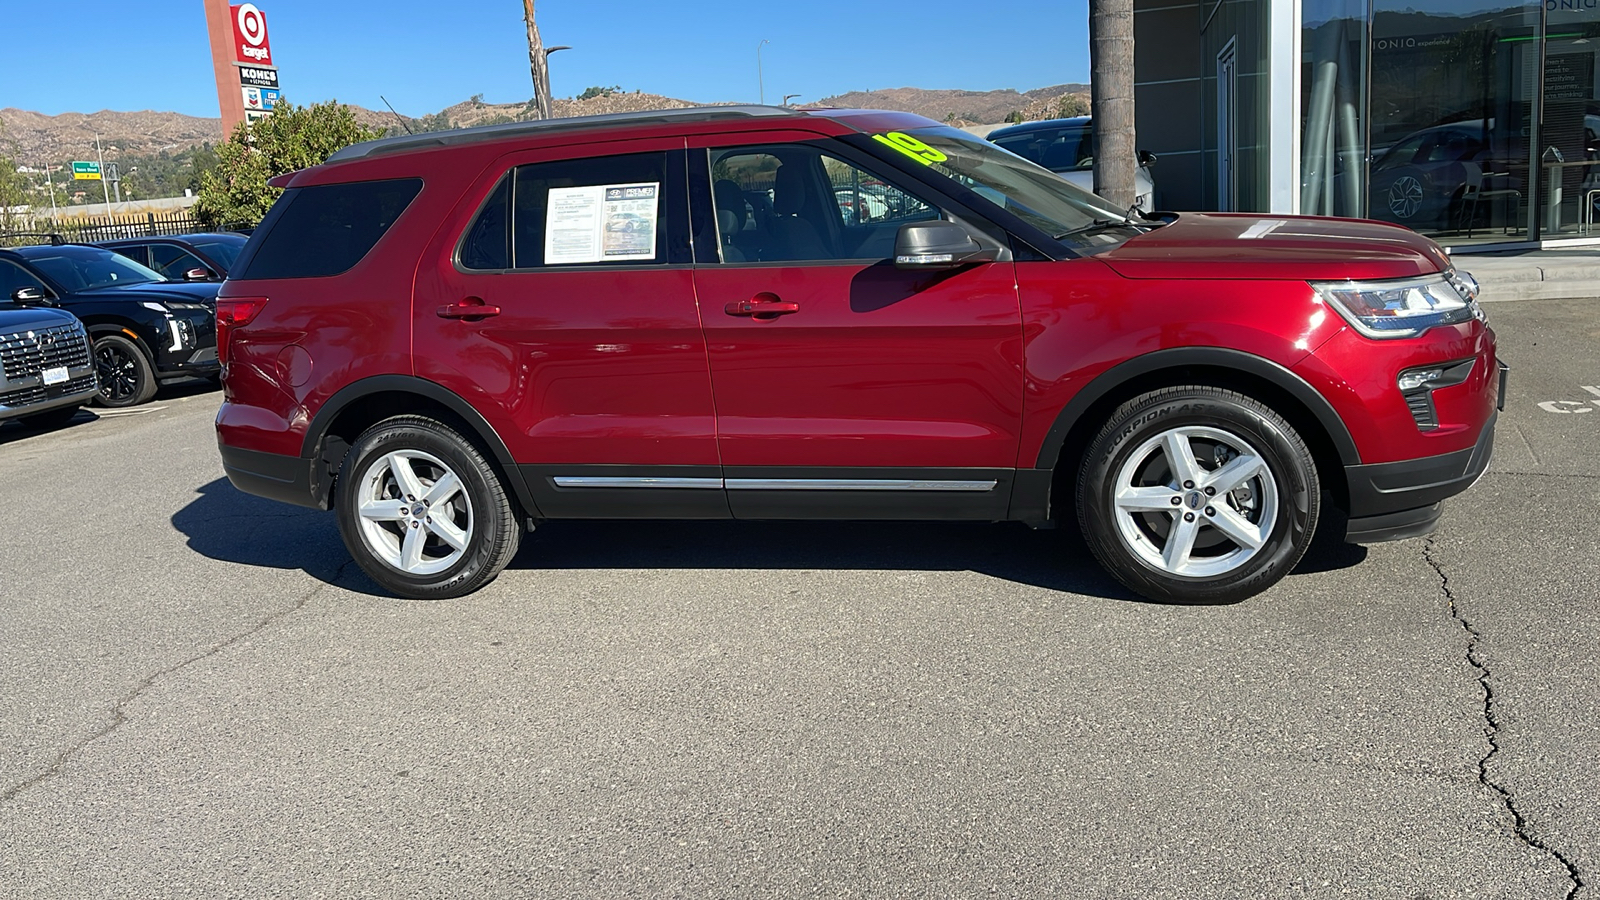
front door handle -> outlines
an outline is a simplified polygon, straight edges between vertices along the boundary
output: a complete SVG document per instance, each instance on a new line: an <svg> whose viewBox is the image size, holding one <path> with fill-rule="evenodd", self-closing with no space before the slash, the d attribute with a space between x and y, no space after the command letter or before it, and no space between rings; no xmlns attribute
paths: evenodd
<svg viewBox="0 0 1600 900"><path fill-rule="evenodd" d="M473 319L484 318L500 314L501 310L498 306L486 305L482 299L475 297L468 297L452 305L441 306L436 310L436 315L442 318L453 319Z"/></svg>
<svg viewBox="0 0 1600 900"><path fill-rule="evenodd" d="M730 302L725 307L726 314L733 316L748 316L758 318L765 318L799 312L799 303L780 300L776 295L764 292L747 300Z"/></svg>

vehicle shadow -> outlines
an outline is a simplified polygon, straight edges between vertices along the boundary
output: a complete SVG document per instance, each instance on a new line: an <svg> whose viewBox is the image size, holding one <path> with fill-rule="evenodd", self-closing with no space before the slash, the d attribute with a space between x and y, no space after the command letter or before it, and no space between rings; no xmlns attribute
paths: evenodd
<svg viewBox="0 0 1600 900"><path fill-rule="evenodd" d="M113 417L130 414L117 410L109 410L98 407L84 406L78 408L76 415L66 424L47 427L32 427L15 419L0 421L0 446L27 438L49 433L58 433L99 421L106 412ZM127 408L134 413L148 406L219 391L218 383L206 378L188 378L162 384L156 394L148 404Z"/></svg>
<svg viewBox="0 0 1600 900"><path fill-rule="evenodd" d="M515 572L633 569L865 570L968 571L1059 592L1140 603L1150 602L1127 590L1103 572L1074 528L1038 532L1018 523L963 523L574 520L546 523L523 538L521 549L507 570ZM313 577L356 592L378 595L386 593L349 562L332 514L271 501L238 491L223 477L200 487L197 498L173 515L171 524L187 537L190 548L209 558L251 566L302 570ZM1367 551L1342 543L1343 522L1326 520L1295 573L1315 573L1357 565Z"/></svg>
<svg viewBox="0 0 1600 900"><path fill-rule="evenodd" d="M63 432L94 422L99 418L91 409L81 406L68 424L45 427L34 427L15 419L0 421L0 446L40 435Z"/></svg>

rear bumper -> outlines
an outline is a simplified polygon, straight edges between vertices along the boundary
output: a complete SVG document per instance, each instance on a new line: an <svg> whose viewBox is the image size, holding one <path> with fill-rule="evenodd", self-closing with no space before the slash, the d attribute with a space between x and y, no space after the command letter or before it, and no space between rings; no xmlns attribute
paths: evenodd
<svg viewBox="0 0 1600 900"><path fill-rule="evenodd" d="M312 484L315 460L232 447L219 443L219 450L225 472L233 486L244 492L300 506L324 509Z"/></svg>
<svg viewBox="0 0 1600 900"><path fill-rule="evenodd" d="M1346 540L1353 543L1372 543L1418 536L1431 532L1440 515L1442 501L1468 489L1485 471L1492 455L1496 414L1492 414L1474 447L1448 454L1389 463L1345 467L1350 503Z"/></svg>

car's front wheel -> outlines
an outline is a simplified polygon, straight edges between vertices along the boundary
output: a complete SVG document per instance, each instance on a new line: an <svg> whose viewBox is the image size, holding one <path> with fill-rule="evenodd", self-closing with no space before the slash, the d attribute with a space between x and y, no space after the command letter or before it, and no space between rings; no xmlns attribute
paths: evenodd
<svg viewBox="0 0 1600 900"><path fill-rule="evenodd" d="M493 579L514 556L521 537L513 504L484 455L454 430L435 420L418 416L401 416L379 422L363 433L349 450L340 468L335 503L341 535L352 557L373 580L397 595L415 599L444 599L472 593Z"/></svg>
<svg viewBox="0 0 1600 900"><path fill-rule="evenodd" d="M128 407L144 403L153 397L158 387L153 364L140 347L132 340L119 334L107 334L96 338L93 343L93 351L101 390L95 401L97 405L110 408Z"/></svg>
<svg viewBox="0 0 1600 900"><path fill-rule="evenodd" d="M1260 402L1236 392L1205 386L1166 388L1136 397L1116 409L1091 445L1079 474L1077 497L1079 521L1091 550L1104 567L1125 586L1153 600L1187 603L1229 603L1260 593L1284 577L1308 548L1319 517L1320 484L1311 452L1287 420Z"/></svg>

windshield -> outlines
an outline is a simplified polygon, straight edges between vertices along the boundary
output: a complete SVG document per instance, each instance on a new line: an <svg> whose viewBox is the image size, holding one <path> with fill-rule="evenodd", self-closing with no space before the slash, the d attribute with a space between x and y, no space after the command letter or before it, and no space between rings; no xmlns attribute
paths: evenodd
<svg viewBox="0 0 1600 900"><path fill-rule="evenodd" d="M1076 187L1054 173L968 133L945 126L870 136L872 142L899 152L956 181L1056 239L1083 246L1120 242L1141 229L1103 198Z"/></svg>
<svg viewBox="0 0 1600 900"><path fill-rule="evenodd" d="M247 241L243 239L234 240L218 239L210 240L195 240L192 245L225 268L231 270L240 251Z"/></svg>
<svg viewBox="0 0 1600 900"><path fill-rule="evenodd" d="M31 263L70 293L107 287L166 281L160 274L121 255L98 247L69 245L32 248L20 250Z"/></svg>

